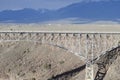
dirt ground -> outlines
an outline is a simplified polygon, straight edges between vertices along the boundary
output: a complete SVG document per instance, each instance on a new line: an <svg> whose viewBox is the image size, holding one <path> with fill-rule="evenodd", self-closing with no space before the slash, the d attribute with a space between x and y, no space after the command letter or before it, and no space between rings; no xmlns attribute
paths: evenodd
<svg viewBox="0 0 120 80"><path fill-rule="evenodd" d="M53 76L61 73L75 68L84 64L78 57L71 53L69 53L66 51L62 49L52 46L45 44L44 45L39 43L29 42L0 42L0 80L46 80L51 77ZM82 80L84 80L83 78ZM84 79L84 76L83 77Z"/></svg>
<svg viewBox="0 0 120 80"><path fill-rule="evenodd" d="M85 32L89 32L87 33L91 32L95 32L97 33L102 32L106 32L104 33L109 32L119 32L120 30L120 24L0 24L0 31L72 31Z"/></svg>
<svg viewBox="0 0 120 80"><path fill-rule="evenodd" d="M64 50L60 48L53 46L45 44L38 43L32 42L22 41L24 42L0 42L0 80L46 80L51 77L62 73L78 67L83 65L85 63L78 58L80 57L75 56L75 55ZM119 78L120 72L120 56L111 66L106 75L104 79L105 80L120 80L120 76ZM85 80L85 70L83 70L77 75L71 78L71 80Z"/></svg>

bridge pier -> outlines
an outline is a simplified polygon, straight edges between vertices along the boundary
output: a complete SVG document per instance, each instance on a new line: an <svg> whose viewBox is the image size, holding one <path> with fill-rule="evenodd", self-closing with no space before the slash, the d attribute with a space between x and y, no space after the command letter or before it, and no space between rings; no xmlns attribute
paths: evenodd
<svg viewBox="0 0 120 80"><path fill-rule="evenodd" d="M94 75L93 71L94 73L93 69L93 65L92 60L93 60L94 50L93 51L94 47L94 34L91 35L87 34L86 35L86 73L85 80L93 80L94 79Z"/></svg>

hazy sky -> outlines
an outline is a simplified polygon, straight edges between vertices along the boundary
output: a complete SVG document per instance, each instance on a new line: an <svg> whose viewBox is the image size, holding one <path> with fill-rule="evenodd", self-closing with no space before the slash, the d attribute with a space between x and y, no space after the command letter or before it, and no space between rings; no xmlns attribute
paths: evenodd
<svg viewBox="0 0 120 80"><path fill-rule="evenodd" d="M11 9L15 9L30 8L39 9L40 8L55 9L57 9L68 5L74 3L82 1L80 0L0 0L0 10Z"/></svg>

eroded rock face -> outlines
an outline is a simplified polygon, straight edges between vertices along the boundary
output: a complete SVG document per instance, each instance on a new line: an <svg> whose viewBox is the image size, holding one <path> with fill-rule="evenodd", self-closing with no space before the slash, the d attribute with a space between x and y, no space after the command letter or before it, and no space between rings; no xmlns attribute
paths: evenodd
<svg viewBox="0 0 120 80"><path fill-rule="evenodd" d="M104 79L105 80L120 80L120 57L119 57L115 60L117 61L114 61L112 65L110 67Z"/></svg>
<svg viewBox="0 0 120 80"><path fill-rule="evenodd" d="M21 41L23 42L16 41L18 42L0 42L0 79L3 80L38 80L46 80L51 77L64 72L68 71L72 69L74 69L85 64L78 58L80 57L75 56L75 55L65 51L65 50L62 49L54 46L50 46L50 45L33 42ZM120 61L120 57L119 56L110 67L104 79L105 80L120 80L119 73L120 75L120 64L119 66ZM85 71L81 71L77 76L71 78L71 80L79 79L80 80L84 80L85 76Z"/></svg>
<svg viewBox="0 0 120 80"><path fill-rule="evenodd" d="M39 80L47 80L48 78L53 76L64 72L75 68L84 64L78 57L73 54L69 53L64 50L60 48L48 45L45 45L38 43L24 41L22 42L0 42L0 80Z"/></svg>

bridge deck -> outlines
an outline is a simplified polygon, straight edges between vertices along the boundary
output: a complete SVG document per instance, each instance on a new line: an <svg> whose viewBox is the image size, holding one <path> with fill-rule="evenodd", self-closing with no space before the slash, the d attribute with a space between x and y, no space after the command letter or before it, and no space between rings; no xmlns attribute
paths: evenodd
<svg viewBox="0 0 120 80"><path fill-rule="evenodd" d="M81 34L80 33L85 34L89 33L87 34L99 34L97 33L102 34L120 34L120 32L114 32L110 31L112 32L106 32L108 31L104 32L88 31L46 31L48 30L44 31L31 31L33 30L29 31L23 31L25 30L21 31L17 30L19 31L10 31L6 30L8 31L0 31L0 33L52 33L56 34L60 33L64 34L68 33L69 34L75 34L73 33L77 34Z"/></svg>

